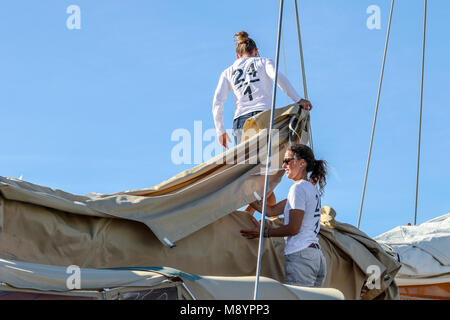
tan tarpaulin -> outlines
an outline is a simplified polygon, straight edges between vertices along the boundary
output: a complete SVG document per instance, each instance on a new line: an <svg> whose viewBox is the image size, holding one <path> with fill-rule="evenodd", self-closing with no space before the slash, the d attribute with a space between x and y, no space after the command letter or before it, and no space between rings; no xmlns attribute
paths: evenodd
<svg viewBox="0 0 450 320"><path fill-rule="evenodd" d="M2 203L4 223L4 227L0 235L0 257L36 263L64 266L74 265L93 268L141 266L167 266L195 274L221 276L250 276L255 274L258 245L257 240L247 240L240 235L239 230L252 227L250 216L244 212L236 211L224 217L178 242L175 248L164 246L144 224L128 220L76 215L41 206L3 199ZM320 242L327 261L328 272L325 287L337 288L349 299L360 299L359 293L369 274L366 267L372 264L380 266L380 271L389 276L386 281L382 281L380 289L386 294L385 298L397 298L397 288L392 280L400 265L372 240L354 227L332 221L321 225ZM271 238L264 241L264 250L262 262L262 275L284 282L284 240L280 238ZM379 290L370 290L366 298L380 295ZM326 220L330 209L324 207L322 211L322 220ZM283 221L270 222L275 225Z"/></svg>
<svg viewBox="0 0 450 320"><path fill-rule="evenodd" d="M148 226L163 244L167 244L167 240L173 243L195 232L235 210L255 200L254 192L263 193L264 175L256 175L265 167L261 162L266 160L267 136L267 128L270 112L264 112L247 121L244 134L250 137L249 141L250 145L259 145L259 149L253 148L249 152L247 144L242 144L208 161L181 173L167 181L151 188L120 193L94 198L71 195L62 191L43 187L20 181L0 177L0 191L6 199L22 201L56 209L66 212L102 217L114 217L141 222ZM274 124L279 139L273 143L272 162L280 168L289 137L289 124L293 117L300 117L299 132L303 132L310 115L303 110L299 116L299 108L296 104L280 109L276 110ZM276 187L284 172L280 171L270 176L271 188ZM303 139L307 138L307 134L303 133ZM246 158L249 164L243 163ZM255 158L248 159L249 155Z"/></svg>
<svg viewBox="0 0 450 320"><path fill-rule="evenodd" d="M250 215L235 210L255 200L254 191L262 194L264 176L257 175L264 167L260 164L217 164L217 158L186 171L155 187L93 198L79 196L17 180L0 177L0 257L30 262L63 266L74 265L91 268L141 266L166 266L196 274L214 276L250 276L255 274L258 240L247 240L241 236L239 230L252 228ZM392 280L399 267L398 263L371 239L355 228L332 221L329 209L324 208L322 218L327 217L320 234L320 240L327 258L328 272L325 286L342 290L347 299L359 299L360 290L371 271L366 267L377 264L384 277L378 290L370 290L366 297L396 298L396 287ZM262 275L284 282L284 241L281 237L264 240L264 251L262 263ZM275 144L274 157L282 158L288 142L289 123L298 111L298 106L289 106L276 111L275 127L279 129L280 142ZM268 112L259 115L246 122L246 129L263 128L268 121ZM237 157L248 153L244 143L221 156L231 157L237 149ZM282 171L271 176L271 188L275 187L282 177ZM302 113L299 132L306 128L307 114ZM174 249L161 244L165 238L177 245ZM262 142L259 149L265 149ZM283 223L275 220L273 224ZM303 132L302 137L308 136Z"/></svg>
<svg viewBox="0 0 450 320"><path fill-rule="evenodd" d="M0 259L0 291L19 292L32 292L83 297L93 297L99 299L118 299L129 291L139 291L147 289L164 288L177 286L183 292L183 296L187 299L216 300L252 300L255 277L217 277L192 275L170 268L143 268L123 269L119 270L82 268L77 271L79 275L79 287L75 289L68 289L67 282L71 285L75 284L71 278L75 275L72 268L67 273L67 268L55 266ZM341 292L335 289L325 288L306 288L284 285L270 278L260 277L260 299L283 300L336 300L344 298Z"/></svg>
<svg viewBox="0 0 450 320"><path fill-rule="evenodd" d="M0 256L9 259L44 264L63 266L76 265L81 267L96 268L142 266L165 266L200 275L229 276L255 275L257 252L257 241L249 241L241 236L239 230L253 226L249 216L241 212L234 212L179 241L174 249L164 246L144 224L130 220L95 217L71 214L53 209L17 201L3 200L4 216L4 228L0 235ZM283 282L283 259L282 248L277 249L276 245L282 245L282 239L276 242L265 240L262 274Z"/></svg>
<svg viewBox="0 0 450 320"><path fill-rule="evenodd" d="M324 286L338 288L343 292L346 297L352 297L352 299L358 299L360 295L361 289L369 276L379 273L380 274L364 296L363 299L399 299L398 288L394 280L395 276L402 265L397 260L394 252L388 252L375 241L363 232L351 225L339 222L335 220L336 212L328 206L324 206L321 210L321 218L320 243L327 261L328 274Z"/></svg>

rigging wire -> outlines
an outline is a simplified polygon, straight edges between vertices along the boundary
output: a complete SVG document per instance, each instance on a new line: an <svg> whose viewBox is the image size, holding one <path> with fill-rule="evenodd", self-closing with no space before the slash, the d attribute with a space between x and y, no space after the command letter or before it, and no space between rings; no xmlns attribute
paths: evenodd
<svg viewBox="0 0 450 320"><path fill-rule="evenodd" d="M421 83L420 106L419 127L418 144L417 163L416 184L415 201L415 205L414 226L417 222L417 213L418 197L419 175L420 162L421 142L421 134L422 120L423 98L424 82L425 60L426 38L427 16L427 0L425 0L424 9L424 17L423 34L422 57L422 66Z"/></svg>
<svg viewBox="0 0 450 320"><path fill-rule="evenodd" d="M295 10L296 16L297 32L298 36L299 48L301 67L302 75L302 79L304 94L304 99L309 100L308 95L306 76L305 66L304 61L304 56L302 46L301 33L300 29L299 16L298 9L297 0L294 0ZM310 115L307 124L307 128L309 136L309 140L312 151L314 152L312 136L312 133L310 121ZM298 121L295 129L297 129L298 125L299 125L300 121ZM309 114L309 111L305 111L308 112Z"/></svg>
<svg viewBox="0 0 450 320"><path fill-rule="evenodd" d="M279 61L280 41L282 25L283 7L284 0L280 0L279 10L278 27L277 39L275 69L275 77L273 85L272 106L270 116L270 122L267 155L265 178L264 191L264 195L262 207L262 214L260 222L260 233L258 251L257 270L255 282L254 293L254 300L258 300L259 286L259 281L261 266L262 250L263 246L264 232L264 224L266 215L267 203L268 186L269 178L269 173L272 144L272 131L274 120L274 114L276 97L278 76Z"/></svg>
<svg viewBox="0 0 450 320"><path fill-rule="evenodd" d="M304 96L308 101L308 92L307 88L306 75L304 63L304 57L303 53L301 36L299 18L297 0L294 1L296 17L297 30L299 46L300 60L301 64L302 78L303 84Z"/></svg>
<svg viewBox="0 0 450 320"><path fill-rule="evenodd" d="M369 149L368 160L367 160L365 176L360 207L358 219L357 227L359 230L361 219L363 206L368 174L370 163L372 149L377 118L378 110L380 101L381 91L383 81L385 65L388 47L390 34L391 25L394 6L395 0L392 0L391 5L390 14L387 32L383 59L380 79L377 99L374 117L372 129L371 138Z"/></svg>
<svg viewBox="0 0 450 320"><path fill-rule="evenodd" d="M281 34L281 41L282 57L284 73L284 74L288 79L287 70L287 63L285 49L285 39L283 31ZM287 104L285 105L289 105L289 99L287 95L286 96L286 100Z"/></svg>

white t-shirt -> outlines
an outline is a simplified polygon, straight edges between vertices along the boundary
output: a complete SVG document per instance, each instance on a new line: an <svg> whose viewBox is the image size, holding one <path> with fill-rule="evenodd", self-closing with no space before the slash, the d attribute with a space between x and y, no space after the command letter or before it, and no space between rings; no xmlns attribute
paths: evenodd
<svg viewBox="0 0 450 320"><path fill-rule="evenodd" d="M285 251L285 255L300 251L313 243L318 243L318 239L317 235L320 229L320 214L321 204L319 191L310 181L301 180L301 181L292 185L289 191L284 211L285 226L289 223L289 211L292 209L304 210L304 215L299 233L293 236L286 237Z"/></svg>
<svg viewBox="0 0 450 320"><path fill-rule="evenodd" d="M248 57L238 59L221 74L218 85L215 92L212 109L216 130L218 135L225 133L223 114L223 107L230 89L233 92L235 103L234 119L251 112L269 110L272 103L272 84L275 78L275 67L274 63L271 59L259 57ZM278 85L294 102L298 102L301 98L285 76L278 72Z"/></svg>

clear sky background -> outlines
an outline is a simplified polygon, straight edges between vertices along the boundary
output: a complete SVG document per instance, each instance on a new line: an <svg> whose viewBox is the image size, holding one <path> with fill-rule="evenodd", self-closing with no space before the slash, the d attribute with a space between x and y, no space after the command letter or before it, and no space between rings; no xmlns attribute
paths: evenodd
<svg viewBox="0 0 450 320"><path fill-rule="evenodd" d="M194 121L200 120L204 131L214 127L211 109L213 96L220 73L235 60L233 34L245 29L256 42L262 56L275 58L278 11L278 1L224 1L64 0L30 1L17 0L0 2L0 117L2 140L0 152L0 175L17 178L22 175L26 181L82 195L92 192L110 193L153 186L194 165L174 165L170 152L177 143L171 140L171 133L180 127L193 132ZM339 221L356 225L361 197L390 6L389 0L299 0L309 97L313 104L312 127L316 157L328 160L331 170L322 204L334 207ZM391 36L361 227L369 236L376 236L397 226L413 222L419 113L423 4L423 0L396 0ZM450 108L450 71L449 0L430 0L429 4L418 223L449 212ZM281 55L280 66L299 92L303 95L293 1L286 0L283 28L285 59ZM81 10L81 30L69 30L66 25L69 5L78 5ZM381 30L369 30L366 25L370 4L381 7ZM231 93L225 106L226 127L231 128L234 107ZM285 178L275 192L280 201L286 196L291 182ZM291 102L278 90L277 108Z"/></svg>

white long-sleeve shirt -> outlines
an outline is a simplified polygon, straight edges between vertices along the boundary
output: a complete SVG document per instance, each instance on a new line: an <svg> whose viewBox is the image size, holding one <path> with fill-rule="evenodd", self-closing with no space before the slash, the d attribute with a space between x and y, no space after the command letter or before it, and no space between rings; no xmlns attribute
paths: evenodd
<svg viewBox="0 0 450 320"><path fill-rule="evenodd" d="M274 63L271 59L259 57L247 57L238 59L221 74L217 88L214 95L212 111L217 134L221 136L225 131L223 116L223 107L230 90L233 92L235 103L234 119L251 112L258 111L262 111L271 109L272 97L272 84L275 78L275 67ZM298 102L301 98L286 77L278 71L278 85L294 102Z"/></svg>

